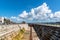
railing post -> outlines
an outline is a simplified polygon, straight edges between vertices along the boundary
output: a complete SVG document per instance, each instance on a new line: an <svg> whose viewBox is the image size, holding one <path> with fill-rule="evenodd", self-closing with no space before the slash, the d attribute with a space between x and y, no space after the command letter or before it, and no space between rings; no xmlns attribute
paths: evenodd
<svg viewBox="0 0 60 40"><path fill-rule="evenodd" d="M30 40L34 40L32 38L32 25L30 25Z"/></svg>

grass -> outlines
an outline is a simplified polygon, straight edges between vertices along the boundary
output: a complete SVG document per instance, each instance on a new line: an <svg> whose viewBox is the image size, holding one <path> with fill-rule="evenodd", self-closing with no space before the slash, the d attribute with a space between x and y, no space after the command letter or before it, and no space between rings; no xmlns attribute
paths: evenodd
<svg viewBox="0 0 60 40"><path fill-rule="evenodd" d="M13 38L11 39L16 40L22 40L24 36L25 29L24 28L20 30L19 29L18 35L17 35Z"/></svg>

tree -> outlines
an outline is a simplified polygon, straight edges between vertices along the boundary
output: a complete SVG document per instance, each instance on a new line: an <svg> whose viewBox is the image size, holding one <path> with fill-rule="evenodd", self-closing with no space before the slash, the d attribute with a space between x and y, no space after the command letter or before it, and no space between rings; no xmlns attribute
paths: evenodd
<svg viewBox="0 0 60 40"><path fill-rule="evenodd" d="M25 24L27 22L24 21L21 23Z"/></svg>
<svg viewBox="0 0 60 40"><path fill-rule="evenodd" d="M9 19L5 19L4 17L4 24L10 24L10 20Z"/></svg>

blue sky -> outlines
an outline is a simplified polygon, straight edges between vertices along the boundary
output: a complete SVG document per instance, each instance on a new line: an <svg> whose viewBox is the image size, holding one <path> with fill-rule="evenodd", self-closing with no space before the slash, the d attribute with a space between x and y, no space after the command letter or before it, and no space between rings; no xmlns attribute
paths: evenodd
<svg viewBox="0 0 60 40"><path fill-rule="evenodd" d="M0 16L5 16L3 17L7 16L6 17L16 16L17 18L18 15L23 13L23 11L30 12L32 8L35 8L43 4L44 3L46 3L48 6L50 10L51 8L53 15L56 11L60 11L60 0L0 0Z"/></svg>

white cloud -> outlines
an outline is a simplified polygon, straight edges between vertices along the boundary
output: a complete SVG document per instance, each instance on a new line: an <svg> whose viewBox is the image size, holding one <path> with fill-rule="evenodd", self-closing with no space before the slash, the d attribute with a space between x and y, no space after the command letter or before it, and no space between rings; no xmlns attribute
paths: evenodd
<svg viewBox="0 0 60 40"><path fill-rule="evenodd" d="M54 16L55 15L51 13L49 14L50 18L53 18Z"/></svg>
<svg viewBox="0 0 60 40"><path fill-rule="evenodd" d="M56 11L58 12L55 12L54 17L60 18L60 11Z"/></svg>
<svg viewBox="0 0 60 40"><path fill-rule="evenodd" d="M24 11L17 16L18 17L12 16L11 19L15 19L15 20L19 21L23 20L21 21L25 20L34 21L36 20L37 21L44 21L42 22L46 21L46 22L50 21L48 22L53 21L51 22L55 21L59 21L60 19L60 11L58 11L54 13L53 13L51 9L49 9L49 6L45 3L43 3L43 4L35 8L32 8L30 12L28 12Z"/></svg>
<svg viewBox="0 0 60 40"><path fill-rule="evenodd" d="M15 16L11 16L11 19L16 19L16 17Z"/></svg>
<svg viewBox="0 0 60 40"><path fill-rule="evenodd" d="M15 17L17 16L11 16L10 19L11 21L19 23L22 21L24 20L18 17L19 16Z"/></svg>
<svg viewBox="0 0 60 40"><path fill-rule="evenodd" d="M38 8L34 8L35 12L42 14L50 13L51 11L47 5L46 3L41 4L43 5L36 7Z"/></svg>
<svg viewBox="0 0 60 40"><path fill-rule="evenodd" d="M31 12L28 14L31 15L33 17L37 16L35 14L35 13L34 9L31 9Z"/></svg>
<svg viewBox="0 0 60 40"><path fill-rule="evenodd" d="M20 17L25 18L29 15L28 14L26 11L23 11L23 13L19 15Z"/></svg>
<svg viewBox="0 0 60 40"><path fill-rule="evenodd" d="M44 3L42 5L35 8L31 9L31 11L27 13L28 12L24 11L20 14L20 16L18 17L27 18L28 21L29 19L32 20L38 20L45 19L49 16L47 14L51 13L51 11L47 5L48 4Z"/></svg>

